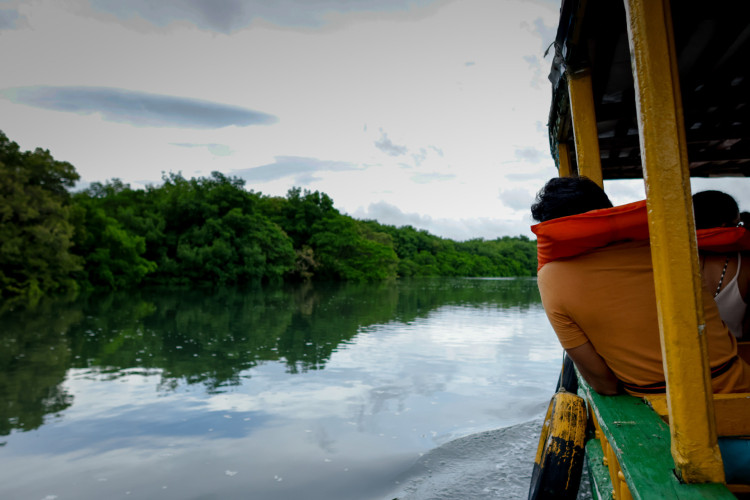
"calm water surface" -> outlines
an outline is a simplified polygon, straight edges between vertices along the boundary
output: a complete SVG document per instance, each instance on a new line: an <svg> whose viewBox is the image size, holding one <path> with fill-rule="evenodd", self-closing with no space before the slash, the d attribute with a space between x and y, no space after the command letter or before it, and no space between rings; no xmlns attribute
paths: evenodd
<svg viewBox="0 0 750 500"><path fill-rule="evenodd" d="M48 303L31 312L10 312L0 318L0 498L40 500L95 499L332 499L525 498L540 420L554 389L562 353L544 314L534 279L439 279L377 285L311 286L219 291L147 291L95 296L72 303Z"/></svg>

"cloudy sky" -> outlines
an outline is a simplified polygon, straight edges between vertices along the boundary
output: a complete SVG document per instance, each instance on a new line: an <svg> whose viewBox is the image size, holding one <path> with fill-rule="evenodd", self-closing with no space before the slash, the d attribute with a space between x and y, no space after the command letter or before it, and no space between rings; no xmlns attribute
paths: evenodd
<svg viewBox="0 0 750 500"><path fill-rule="evenodd" d="M545 128L551 93L547 77L551 59L543 53L553 40L560 2L553 0L135 0L0 0L0 130L24 149L48 148L56 159L73 163L83 183L119 178L135 187L159 183L163 172L181 172L186 177L205 176L216 170L245 179L249 189L271 195L283 195L293 186L329 193L339 211L393 225L409 224L452 239L530 234L528 208L537 189L556 172L550 156ZM643 198L642 181L612 181L604 185L616 204ZM748 182L696 180L694 188L722 188L737 196L743 209L750 209Z"/></svg>

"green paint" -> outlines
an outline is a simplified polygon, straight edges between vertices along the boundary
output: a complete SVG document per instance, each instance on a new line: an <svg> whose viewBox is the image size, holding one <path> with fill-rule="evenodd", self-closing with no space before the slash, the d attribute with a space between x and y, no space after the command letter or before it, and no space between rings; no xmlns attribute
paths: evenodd
<svg viewBox="0 0 750 500"><path fill-rule="evenodd" d="M611 500L613 488L608 469L603 463L604 454L601 444L598 439L591 439L587 440L586 447L587 464L591 485L591 489L592 497L596 500Z"/></svg>
<svg viewBox="0 0 750 500"><path fill-rule="evenodd" d="M634 499L639 500L652 499L656 500L667 499L733 499L737 498L722 484L717 483L703 484L683 484L676 478L674 471L674 464L670 450L670 437L668 425L640 398L627 395L609 396L598 395L579 375L579 394L588 400L603 432L615 453ZM596 460L595 453L588 456L590 461ZM593 446L587 445L587 453L594 450ZM599 463L601 463L601 448L599 448Z"/></svg>

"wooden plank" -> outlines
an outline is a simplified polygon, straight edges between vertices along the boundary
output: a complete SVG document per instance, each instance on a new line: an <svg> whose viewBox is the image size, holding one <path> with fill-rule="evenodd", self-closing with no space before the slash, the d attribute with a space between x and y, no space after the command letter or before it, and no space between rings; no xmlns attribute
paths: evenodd
<svg viewBox="0 0 750 500"><path fill-rule="evenodd" d="M713 396L717 435L721 437L744 436L750 435L750 393L740 393L736 394L715 394ZM650 395L645 398L653 409L667 424L669 420L666 398L664 395Z"/></svg>
<svg viewBox="0 0 750 500"><path fill-rule="evenodd" d="M668 425L648 405L643 399L627 395L609 396L602 396L593 391L583 379L579 376L579 394L589 401L590 407L613 451L619 463L633 498L644 500L678 499L682 500L715 499L735 500L734 496L723 483L686 484L679 481L674 471L675 467L670 451L670 435Z"/></svg>

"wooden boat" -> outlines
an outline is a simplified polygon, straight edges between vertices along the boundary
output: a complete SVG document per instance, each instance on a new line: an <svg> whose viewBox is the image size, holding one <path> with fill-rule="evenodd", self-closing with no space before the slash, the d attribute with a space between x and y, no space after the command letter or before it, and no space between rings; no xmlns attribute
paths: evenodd
<svg viewBox="0 0 750 500"><path fill-rule="evenodd" d="M726 484L721 454L717 444L718 436L750 436L750 394L712 395L704 339L700 334L703 318L698 255L692 210L690 176L750 176L750 26L740 2L698 2L655 0L562 0L550 79L554 93L548 122L551 151L561 176L585 175L602 186L607 179L644 178L647 197L648 217L667 390L666 395L639 398L627 395L599 396L579 377L578 393L588 405L589 433L585 446L594 497L622 500L633 498L732 498L750 495L750 485ZM747 360L749 347L740 343L739 354ZM536 467L543 465L541 441ZM532 498L550 498L543 493Z"/></svg>

